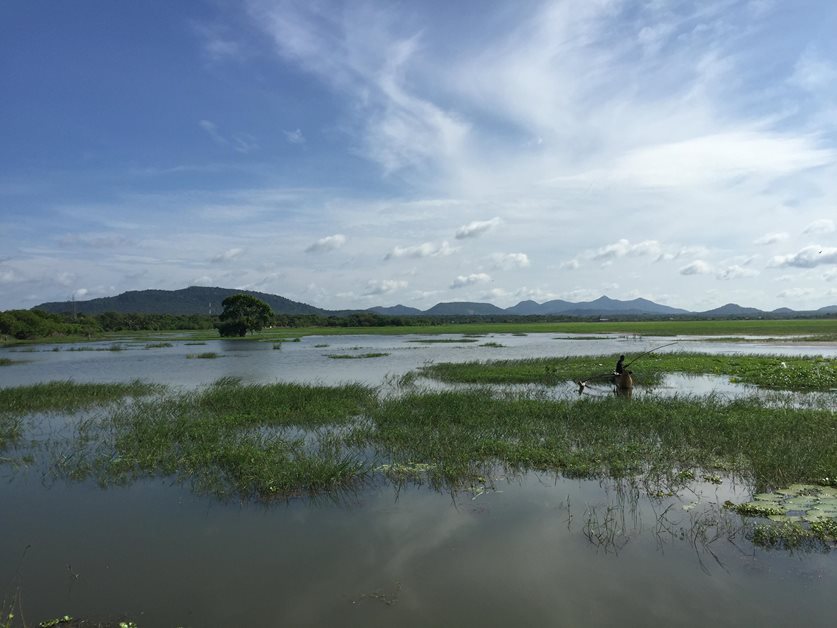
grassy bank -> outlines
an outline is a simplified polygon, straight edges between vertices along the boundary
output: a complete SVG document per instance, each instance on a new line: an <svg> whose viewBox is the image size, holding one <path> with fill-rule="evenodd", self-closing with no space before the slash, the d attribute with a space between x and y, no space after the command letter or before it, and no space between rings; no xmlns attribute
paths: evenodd
<svg viewBox="0 0 837 628"><path fill-rule="evenodd" d="M708 374L728 376L732 381L752 384L765 388L780 390L828 391L837 387L837 360L811 357L788 357L745 355L716 355L692 353L655 353L643 357L630 367L638 383L644 385L654 385L663 373ZM452 363L433 364L421 368L420 372L425 376L449 383L489 384L512 384L535 383L550 385L569 380L605 381L619 356L611 355Z"/></svg>

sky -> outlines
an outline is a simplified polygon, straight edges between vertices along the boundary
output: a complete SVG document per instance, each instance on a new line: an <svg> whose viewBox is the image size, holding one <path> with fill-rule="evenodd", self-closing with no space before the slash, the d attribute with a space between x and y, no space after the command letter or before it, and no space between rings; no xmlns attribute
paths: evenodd
<svg viewBox="0 0 837 628"><path fill-rule="evenodd" d="M271 293L332 310L401 304L424 309L443 301L479 301L507 307L524 300L646 299L692 310L706 310L731 302L751 307L808 309L837 304L837 3L830 0L701 0L410 1L148 0L143 2L8 0L0 3L0 309L27 308L43 302L111 296L130 290L217 286Z"/></svg>

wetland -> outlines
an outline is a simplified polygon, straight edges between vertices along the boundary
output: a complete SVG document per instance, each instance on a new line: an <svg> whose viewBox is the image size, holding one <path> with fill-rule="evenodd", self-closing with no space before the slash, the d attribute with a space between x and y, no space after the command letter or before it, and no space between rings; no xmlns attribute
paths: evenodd
<svg viewBox="0 0 837 628"><path fill-rule="evenodd" d="M821 338L687 338L656 352L671 336L538 332L480 330L482 345L464 336L346 335L304 337L275 351L276 335L241 341L158 334L153 338L112 338L96 343L7 347L1 355L14 362L0 373L0 504L0 603L25 612L30 626L50 617L127 618L141 626L291 625L510 625L706 624L831 625L837 604L832 594L837 575L834 502L837 471L837 345ZM632 365L638 388L631 400L612 395L606 377L619 354L634 357L650 352ZM196 341L221 360L190 360ZM579 396L574 380L597 382Z"/></svg>

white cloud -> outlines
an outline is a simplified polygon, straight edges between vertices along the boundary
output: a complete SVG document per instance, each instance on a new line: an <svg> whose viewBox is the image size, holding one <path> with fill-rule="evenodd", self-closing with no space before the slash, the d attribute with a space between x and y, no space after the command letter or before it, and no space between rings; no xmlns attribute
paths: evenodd
<svg viewBox="0 0 837 628"><path fill-rule="evenodd" d="M836 268L825 271L822 276L827 281L832 281L837 280L837 268Z"/></svg>
<svg viewBox="0 0 837 628"><path fill-rule="evenodd" d="M307 141L301 130L298 128L292 131L284 130L283 132L286 137L287 141L292 144L296 144L298 145L303 144Z"/></svg>
<svg viewBox="0 0 837 628"><path fill-rule="evenodd" d="M436 245L430 242L426 242L422 244L404 247L396 246L385 257L386 260L397 258L422 258L444 256L450 255L457 250L451 247L447 241L443 241L440 245Z"/></svg>
<svg viewBox="0 0 837 628"><path fill-rule="evenodd" d="M732 266L719 270L717 274L717 278L723 280L728 280L746 277L753 277L758 276L759 272L752 269L749 269L739 265L731 265Z"/></svg>
<svg viewBox="0 0 837 628"><path fill-rule="evenodd" d="M647 240L632 245L628 239L621 239L613 244L612 243L598 249L592 253L592 259L597 260L610 260L627 256L641 256L650 255L659 256L662 249L660 243L654 240Z"/></svg>
<svg viewBox="0 0 837 628"><path fill-rule="evenodd" d="M789 234L782 232L777 232L775 233L769 233L762 236L755 240L753 244L760 245L769 245L777 243L788 239Z"/></svg>
<svg viewBox="0 0 837 628"><path fill-rule="evenodd" d="M346 242L346 237L342 234L334 234L320 239L306 248L305 251L311 253L332 251L341 248Z"/></svg>
<svg viewBox="0 0 837 628"><path fill-rule="evenodd" d="M228 262L240 257L244 250L240 248L231 248L211 258L212 263L219 263Z"/></svg>
<svg viewBox="0 0 837 628"><path fill-rule="evenodd" d="M460 227L456 230L455 237L457 239L463 239L476 237L501 224L502 220L498 217L493 218L485 221L474 221Z"/></svg>
<svg viewBox="0 0 837 628"><path fill-rule="evenodd" d="M820 265L837 264L837 247L825 247L817 245L813 245L802 248L798 253L779 256L775 256L772 260L770 265L776 267L787 267L812 268Z"/></svg>
<svg viewBox="0 0 837 628"><path fill-rule="evenodd" d="M803 233L808 234L822 234L833 233L835 230L835 222L830 219L819 219L810 223L804 228Z"/></svg>
<svg viewBox="0 0 837 628"><path fill-rule="evenodd" d="M450 288L454 289L482 283L486 283L492 280L491 276L485 273L476 273L465 276L466 275L458 275L451 284Z"/></svg>
<svg viewBox="0 0 837 628"><path fill-rule="evenodd" d="M367 282L366 290L363 293L364 296L374 296L392 293L397 290L405 288L408 286L408 282L401 280L371 280Z"/></svg>
<svg viewBox="0 0 837 628"><path fill-rule="evenodd" d="M564 270L576 270L580 267L580 263L577 259L569 260L559 263L559 269Z"/></svg>
<svg viewBox="0 0 837 628"><path fill-rule="evenodd" d="M679 273L683 275L688 275L707 274L713 270L710 265L704 261L701 260L697 260L679 269Z"/></svg>
<svg viewBox="0 0 837 628"><path fill-rule="evenodd" d="M507 270L519 268L526 268L530 266L530 261L528 257L525 253L506 253L508 254L498 253L491 256L495 266L495 267Z"/></svg>

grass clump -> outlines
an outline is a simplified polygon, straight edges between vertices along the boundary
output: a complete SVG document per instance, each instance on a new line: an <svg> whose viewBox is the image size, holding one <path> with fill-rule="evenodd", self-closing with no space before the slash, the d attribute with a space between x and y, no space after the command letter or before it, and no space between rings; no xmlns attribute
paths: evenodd
<svg viewBox="0 0 837 628"><path fill-rule="evenodd" d="M169 342L160 342L156 343L148 343L145 345L145 349L166 348L173 347L173 344Z"/></svg>
<svg viewBox="0 0 837 628"><path fill-rule="evenodd" d="M494 348L503 348L507 345L500 344L502 343L492 342L487 342L479 345L479 346L483 347Z"/></svg>
<svg viewBox="0 0 837 628"><path fill-rule="evenodd" d="M244 385L229 381L223 381L204 390L167 399L138 403L123 409L112 418L113 441L90 466L101 481L121 481L139 475L172 475L192 481L198 489L222 495L236 494L259 499L335 490L348 486L366 475L368 465L357 456L343 450L338 440L321 431L313 443L309 443L295 431L280 428L303 427L311 429L348 422L366 409L374 398L373 390L357 385L329 388L294 384Z"/></svg>
<svg viewBox="0 0 837 628"><path fill-rule="evenodd" d="M90 407L109 403L129 397L136 398L161 392L165 388L161 385L148 383L137 380L126 383L78 383L71 381L60 381L24 386L0 389L0 415L20 416L37 412L73 412Z"/></svg>
<svg viewBox="0 0 837 628"><path fill-rule="evenodd" d="M218 353L214 352L203 352L205 353L191 354L187 354L187 359L215 359L221 357Z"/></svg>
<svg viewBox="0 0 837 628"><path fill-rule="evenodd" d="M7 358L0 358L0 366L9 366L15 364L22 363L22 361L14 360Z"/></svg>
<svg viewBox="0 0 837 628"><path fill-rule="evenodd" d="M409 340L406 342L424 344L439 344L462 343L474 343L478 341L478 338L483 336L474 334L472 337L465 337L457 339L421 339Z"/></svg>
<svg viewBox="0 0 837 628"><path fill-rule="evenodd" d="M389 353L381 352L371 352L373 353L355 354L334 354L325 356L331 359L363 359L383 357L390 355Z"/></svg>

